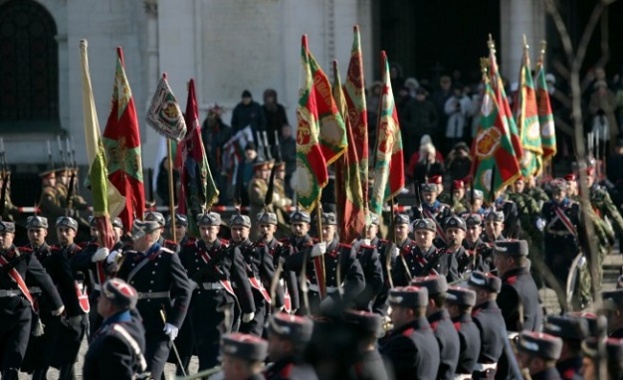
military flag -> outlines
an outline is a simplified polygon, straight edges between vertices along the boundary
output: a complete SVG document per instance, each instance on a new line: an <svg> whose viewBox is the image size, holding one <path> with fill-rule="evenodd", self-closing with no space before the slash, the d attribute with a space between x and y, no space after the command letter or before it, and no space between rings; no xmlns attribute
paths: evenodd
<svg viewBox="0 0 623 380"><path fill-rule="evenodd" d="M483 72L484 91L480 114L480 122L477 133L472 145L473 169L473 185L475 189L480 190L487 194L491 194L515 181L521 173L519 163L515 155L503 104L499 104L499 97L491 86L489 78ZM492 175L493 177L493 189L491 189Z"/></svg>
<svg viewBox="0 0 623 380"><path fill-rule="evenodd" d="M307 36L303 34L301 51L304 76L304 82L299 92L299 103L297 109L297 172L296 191L298 204L305 210L311 211L320 199L321 189L325 187L328 181L327 165L319 139L320 134L319 103L322 101L314 83L314 78L308 49ZM331 91L329 86L326 91Z"/></svg>
<svg viewBox="0 0 623 380"><path fill-rule="evenodd" d="M125 207L119 216L127 228L131 228L135 215L142 219L145 208L145 196L144 192L140 134L136 110L130 86L125 72L123 52L120 46L117 51L116 67L112 98L112 106L103 135L103 141L107 157L108 178L115 188L126 197Z"/></svg>
<svg viewBox="0 0 623 380"><path fill-rule="evenodd" d="M188 95L185 116L185 122L187 130L185 138L180 143L178 149L181 154L181 174L180 178L181 184L178 205L178 212L187 215L191 234L198 236L198 230L195 221L196 215L202 213L216 201L219 193L212 176L201 137L200 127L194 80L191 79L188 86Z"/></svg>
<svg viewBox="0 0 623 380"><path fill-rule="evenodd" d="M335 163L335 170L336 178L335 182L337 211L340 241L348 243L359 237L365 227L366 222L365 201L362 190L362 183L356 143L354 136L352 123L351 123L339 72L336 61L333 61L334 79L332 90L335 101L340 112L344 118L348 145L346 152Z"/></svg>
<svg viewBox="0 0 623 380"><path fill-rule="evenodd" d="M520 135L522 147L524 154L520 161L521 171L524 176L538 175L542 167L541 157L543 153L541 145L541 134L538 116L535 88L532 76L529 55L528 45L524 41L524 51L520 71L519 88L517 100L515 104L515 110L516 120Z"/></svg>
<svg viewBox="0 0 623 380"><path fill-rule="evenodd" d="M348 108L347 116L350 121L350 126L357 155L361 183L362 195L364 200L364 208L367 208L367 203L369 198L368 183L368 163L369 159L368 130L368 124L365 91L365 83L359 27L354 25L354 35L349 64L344 87L344 92L345 98ZM349 150L351 144L349 140Z"/></svg>
<svg viewBox="0 0 623 380"><path fill-rule="evenodd" d="M375 155L374 180L373 190L371 195L370 210L378 215L382 213L383 203L398 194L405 185L403 151L400 127L392 90L388 60L385 51L381 51L383 86L380 103L379 118Z"/></svg>
<svg viewBox="0 0 623 380"><path fill-rule="evenodd" d="M93 197L93 215L97 222L97 226L102 242L107 248L111 249L115 243L115 239L110 219L116 217L125 206L125 199L110 182L107 171L106 162L106 155L102 141L97 112L93 95L89 68L87 48L88 44L86 40L82 40L80 44L83 96L84 125L86 146L89 169L87 177L87 185L90 189Z"/></svg>
<svg viewBox="0 0 623 380"><path fill-rule="evenodd" d="M543 162L550 159L557 154L556 137L554 120L546 79L546 72L544 66L545 41L542 42L541 50L536 69L536 96L538 116L541 132L541 139L543 155Z"/></svg>
<svg viewBox="0 0 623 380"><path fill-rule="evenodd" d="M235 186L238 177L237 174L240 162L244 161L244 151L247 144L254 141L253 133L250 126L248 126L239 131L226 142L223 147L223 159L221 167L221 173L228 173L228 176Z"/></svg>

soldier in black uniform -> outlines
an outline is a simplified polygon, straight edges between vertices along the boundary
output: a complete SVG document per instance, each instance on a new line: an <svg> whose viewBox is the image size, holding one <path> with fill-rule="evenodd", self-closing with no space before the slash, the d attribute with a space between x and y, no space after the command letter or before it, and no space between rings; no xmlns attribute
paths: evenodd
<svg viewBox="0 0 623 380"><path fill-rule="evenodd" d="M532 380L558 380L561 378L556 368L556 362L560 356L563 341L559 338L548 334L531 331L523 331L519 336L517 346L517 359L521 367L529 373Z"/></svg>
<svg viewBox="0 0 623 380"><path fill-rule="evenodd" d="M58 335L56 348L52 360L52 365L59 369L59 379L74 379L74 363L76 362L81 343L86 333L88 318L87 314L90 309L87 293L84 273L78 272L74 266L74 259L82 249L74 242L78 229L78 223L75 219L68 217L59 217L56 221L56 232L59 245L52 248L52 255L61 257L57 259L64 263L61 270L53 280L58 281L59 278L69 279L75 289L68 289L69 285L60 288L60 294L66 307L66 317L61 319L61 324Z"/></svg>
<svg viewBox="0 0 623 380"><path fill-rule="evenodd" d="M10 222L0 222L0 321L0 337L1 379L6 380L17 380L18 372L25 354L31 330L32 311L34 306L32 296L26 285L25 281L32 281L39 286L49 302L52 316L59 317L64 309L60 296L50 277L34 255L20 252L13 244L15 233L15 224Z"/></svg>
<svg viewBox="0 0 623 380"><path fill-rule="evenodd" d="M503 283L500 294L497 299L497 303L502 311L508 331L521 331L525 330L540 331L543 317L537 287L527 267L528 244L525 240L497 241L493 247L494 257L494 262Z"/></svg>
<svg viewBox="0 0 623 380"><path fill-rule="evenodd" d="M373 301L372 307L372 311L383 316L387 316L387 310L388 306L387 301L389 290L392 286L393 282L390 277L390 275L396 263L396 256L392 254L394 245L388 241L378 238L379 222L379 216L373 213L370 213L370 225L366 226L366 239L370 239L370 245L375 246L379 255L379 260L382 268L383 284L379 292L379 293Z"/></svg>
<svg viewBox="0 0 623 380"><path fill-rule="evenodd" d="M83 378L97 380L102 379L131 379L143 374L146 370L147 364L144 357L145 347L145 330L138 315L132 313L136 306L138 299L138 295L135 289L122 280L115 278L108 281L102 285L102 291L97 304L97 312L104 319L99 329L95 332L84 359Z"/></svg>
<svg viewBox="0 0 623 380"><path fill-rule="evenodd" d="M604 304L603 308L608 321L608 337L623 339L623 289L615 289L617 290L606 291L602 291L601 294Z"/></svg>
<svg viewBox="0 0 623 380"><path fill-rule="evenodd" d="M238 301L233 289L232 280L242 283L248 283L244 262L240 252L230 248L228 242L218 237L221 223L221 216L213 211L198 216L197 223L200 233L200 239L186 244L179 255L181 262L191 281L193 293L188 314L190 321L193 341L199 360L199 369L204 370L214 367L217 363L219 341L222 335L231 332L233 324L234 306ZM249 290L244 300L240 300L245 306L245 312L250 313L254 312L254 304L252 296Z"/></svg>
<svg viewBox="0 0 623 380"><path fill-rule="evenodd" d="M383 324L383 320L380 315L366 311L356 310L347 310L344 314L345 321L352 326L354 335L356 340L354 347L357 351L357 360L352 366L351 371L354 375L351 379L372 380L388 380L388 375L383 360L377 348L377 339L382 334Z"/></svg>
<svg viewBox="0 0 623 380"><path fill-rule="evenodd" d="M493 270L493 258L491 245L484 242L481 237L483 230L482 217L478 214L469 214L462 216L465 218L466 230L465 238L462 243L462 244L469 256L474 257L475 255L475 264L472 268L472 270L478 270L484 272L488 272Z"/></svg>
<svg viewBox="0 0 623 380"><path fill-rule="evenodd" d="M330 312L341 308L334 309L337 304L347 308L354 307L355 297L365 288L365 278L360 264L352 250L350 245L339 243L336 227L337 219L335 213L322 213L322 242L308 249L291 255L285 260L285 268L296 272L300 271L303 265L303 260L307 257L306 274L309 281L309 294L310 310L312 315L317 315L323 312ZM324 284L326 288L326 295L321 294L323 285L322 272L322 260L324 264Z"/></svg>
<svg viewBox="0 0 623 380"><path fill-rule="evenodd" d="M582 345L583 359L582 375L584 380L598 380L602 379L613 380L620 380L623 376L623 340L614 338L609 338L604 342L605 350L605 358L599 354L598 344L599 339L595 337L590 337L585 340ZM607 374L601 374L598 377L597 367L601 365L600 359L606 359Z"/></svg>
<svg viewBox="0 0 623 380"><path fill-rule="evenodd" d="M379 342L380 351L382 355L388 359L388 372L393 373L395 380L409 380L413 379L428 380L436 379L440 361L440 353L438 344L426 316L426 308L428 304L428 293L426 288L420 288L412 286L400 287L391 289L388 301L392 309L390 316L393 324L393 329L386 334Z"/></svg>
<svg viewBox="0 0 623 380"><path fill-rule="evenodd" d="M504 350L506 335L506 330L503 317L501 311L498 307L496 300L502 286L501 279L491 274L476 271L471 273L468 282L468 287L474 291L476 295L476 300L474 308L472 312L472 318L479 330L480 334L480 344L478 362L474 370L473 375L473 379L493 379L497 369L497 364L503 354Z"/></svg>
<svg viewBox="0 0 623 380"><path fill-rule="evenodd" d="M415 245L415 241L409 237L412 227L408 215L404 214L396 214L394 217L394 238L397 246L392 248L393 252L390 253L392 257L396 257L395 264L392 268L391 278L392 277L394 286L407 286L410 280L421 272L424 266L419 262L418 258L422 255L419 248ZM431 257L436 250L432 243L432 239L434 236L434 229L430 233L431 246L426 251L430 250Z"/></svg>
<svg viewBox="0 0 623 380"><path fill-rule="evenodd" d="M236 255L240 254L243 259L248 280L244 283L235 279L234 284L238 298L241 300L242 320L239 331L246 334L261 336L264 328L264 324L270 312L271 299L269 293L270 283L275 271L272 256L265 254L265 250L257 246L261 240L252 243L249 239L251 224L250 218L245 215L233 215L229 223L232 241L235 245ZM251 305L245 306L244 301L246 297L250 297L254 303L254 313Z"/></svg>
<svg viewBox="0 0 623 380"><path fill-rule="evenodd" d="M426 313L427 318L436 338L440 348L440 364L436 379L453 379L457 368L460 350L460 340L456 329L455 329L445 304L447 288L447 282L444 276L435 275L437 276L417 277L410 282L412 286L428 288L429 300Z"/></svg>
<svg viewBox="0 0 623 380"><path fill-rule="evenodd" d="M175 226L176 230L175 236L176 238L175 243L177 243L180 248L184 247L189 240L189 237L187 236L188 224L188 219L185 215L175 213ZM171 220L171 216L168 216L166 220L166 227L168 230L168 235L172 237L173 235L171 229L172 225Z"/></svg>
<svg viewBox="0 0 623 380"><path fill-rule="evenodd" d="M230 380L244 379L251 380L264 380L264 376L262 376L263 363L266 358L268 343L257 336L239 333L234 333L223 336L221 343L222 364L223 380Z"/></svg>
<svg viewBox="0 0 623 380"><path fill-rule="evenodd" d="M413 208L413 219L431 219L435 224L435 238L433 242L436 247L441 247L448 243L443 229L443 223L452 213L452 209L448 204L442 203L436 198L439 194L439 189L437 185L432 183L421 184L421 188L422 203L420 208Z"/></svg>
<svg viewBox="0 0 623 380"><path fill-rule="evenodd" d="M264 377L268 380L285 380L306 379L313 380L318 379L313 368L304 362L303 357L304 350L312 335L313 324L310 318L291 315L284 313L278 313L269 318L267 331L268 350L268 358L272 364L264 370Z"/></svg>
<svg viewBox="0 0 623 380"><path fill-rule="evenodd" d="M561 338L563 343L560 356L557 362L556 367L563 380L581 380L582 354L581 346L582 342L588 335L588 324L584 319L567 315L561 316L549 315L544 324L543 332Z"/></svg>
<svg viewBox="0 0 623 380"><path fill-rule="evenodd" d="M470 379L478 361L481 345L479 328L473 321L471 314L476 301L476 296L475 292L469 289L456 287L448 287L446 300L448 312L456 330L458 332L460 344L460 350L459 359L456 371L457 378Z"/></svg>
<svg viewBox="0 0 623 380"><path fill-rule="evenodd" d="M57 346L57 340L62 330L66 330L66 326L73 326L78 332L82 324L81 316L85 313L80 306L75 287L74 276L70 264L70 259L55 248L50 247L46 242L48 223L47 218L36 216L30 216L27 221L28 233L30 244L26 249L31 250L31 254L35 255L50 277L55 284L66 307L63 319L63 328L59 318L52 315L52 305L49 304L38 286L31 286L31 293L36 299L39 309L38 316L33 314L33 325L42 325L44 328L41 335L34 331L32 336L28 343L28 347L22 368L26 373L34 370L33 379L45 379L49 367L52 363L53 357L58 355L57 350L67 350L66 341ZM66 334L62 334L63 339L71 341ZM70 373L71 364L65 371ZM69 223L74 219L68 219ZM75 336L74 340L80 338ZM32 285L27 280L27 284ZM64 371L63 375L67 376Z"/></svg>
<svg viewBox="0 0 623 380"><path fill-rule="evenodd" d="M455 215L452 215L443 222L448 243L442 250L445 254L453 255L457 263L457 271L459 278L467 271L471 271L479 267L479 261L482 259L474 252L470 252L463 247L463 242L465 238L467 227L464 219Z"/></svg>
<svg viewBox="0 0 623 380"><path fill-rule="evenodd" d="M499 241L507 240L503 233L506 228L505 225L505 217L503 211L491 211L485 215L485 233L482 237L482 241L489 244L493 244L494 242Z"/></svg>
<svg viewBox="0 0 623 380"><path fill-rule="evenodd" d="M111 266L109 270L117 273L118 277L125 280L137 290L139 301L137 305L137 309L141 315L146 332L146 345L145 356L148 369L156 379L160 378L171 347L171 343L176 337L186 315L191 293L189 281L177 255L172 251L157 244L161 227L158 222L135 220L132 230L133 250L127 250L122 256L120 263L115 263L120 252L114 251L105 259ZM163 321L163 311L166 320Z"/></svg>
<svg viewBox="0 0 623 380"><path fill-rule="evenodd" d="M366 230L366 237L356 241L353 246L353 251L355 252L363 271L365 279L365 289L356 296L355 303L355 308L359 310L371 311L372 306L374 301L383 288L384 283L382 263L376 245L372 245L372 240L368 235L369 226ZM375 228L378 230L378 226L372 227L371 235ZM376 237L376 232L372 237Z"/></svg>
<svg viewBox="0 0 623 380"><path fill-rule="evenodd" d="M484 200L484 193L480 190L474 189L469 191L468 197L469 201L468 202L468 209L464 214L477 214L484 218L487 213L487 209L483 208ZM472 194L473 191L473 196Z"/></svg>
<svg viewBox="0 0 623 380"><path fill-rule="evenodd" d="M159 212L153 211L149 211L144 214L144 221L153 221L157 222L159 226L157 243L162 247L170 250L174 252L178 252L180 247L177 243L171 240L165 239L163 235L165 232L166 222L164 216Z"/></svg>
<svg viewBox="0 0 623 380"><path fill-rule="evenodd" d="M519 212L516 203L508 199L508 195L501 190L498 193L496 198L491 207L490 211L503 212L503 221L504 223L503 236L515 239L519 238L521 231L521 223L519 219Z"/></svg>
<svg viewBox="0 0 623 380"><path fill-rule="evenodd" d="M260 257L272 260L272 269L279 265L279 258L276 252L283 244L273 237L277 229L278 221L277 214L266 211L257 215L257 221L261 238L261 242L257 246ZM284 310L288 313L292 313L292 298L289 291L284 292L283 271L275 287L275 294L269 296L273 297L271 305L273 311ZM291 284L290 287L297 287L296 275L289 270L286 274L287 281L284 282ZM272 283L274 275L274 268L272 273L263 279L265 288L271 290ZM295 293L298 295L298 289Z"/></svg>

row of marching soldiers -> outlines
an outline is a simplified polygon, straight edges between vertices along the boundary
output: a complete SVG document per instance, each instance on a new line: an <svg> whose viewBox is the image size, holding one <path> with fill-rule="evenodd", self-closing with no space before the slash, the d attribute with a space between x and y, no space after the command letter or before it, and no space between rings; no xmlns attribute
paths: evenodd
<svg viewBox="0 0 623 380"><path fill-rule="evenodd" d="M84 378L92 379L149 373L158 380L175 341L174 360L185 373L192 354L197 354L201 371L222 363L224 378L399 378L507 378L518 362L506 343L506 331L520 332L516 347L520 365L536 378L549 378L580 373L579 356L583 350L591 361L591 339L596 329L579 328L576 337L567 337L568 327L555 328L556 319L551 317L544 323L536 286L530 274L527 242L501 239L507 216L494 209L482 216L478 212L460 217L451 214L441 223L424 207L414 222L405 214L394 215L394 244L377 238L379 221L374 214L361 239L350 245L337 241L337 217L331 213L322 213L322 227L318 241L310 237L311 215L298 210L290 217L292 237L276 241L277 216L267 211L255 218L262 238L252 241L248 238L252 224L250 217L236 214L229 220L232 242L219 238L222 217L213 211L196 217L201 237L173 243L162 238L166 222L158 212L149 212L128 231L132 241L122 241L123 227L118 219L112 221L118 242L111 251L99 246L96 227L92 225L93 241L78 247L74 241L78 223L70 217L58 217L55 226L60 245L51 248L45 243L49 221L36 215L28 219L30 246L17 248L12 243L15 230L13 223L1 222L0 337L3 379L16 378L19 369L33 373L33 378L45 378L49 366L60 368L60 378L71 379L80 343L86 333L91 344L84 363ZM621 342L613 339L623 336L623 290L604 293L609 332L607 359L620 364L623 360ZM589 315L563 316L559 323L593 324ZM427 184L422 189L427 205L437 193ZM187 227L187 218L176 215L177 226ZM611 378L621 378L613 364ZM264 369L262 365L267 356L272 365ZM464 287L455 287L462 279Z"/></svg>

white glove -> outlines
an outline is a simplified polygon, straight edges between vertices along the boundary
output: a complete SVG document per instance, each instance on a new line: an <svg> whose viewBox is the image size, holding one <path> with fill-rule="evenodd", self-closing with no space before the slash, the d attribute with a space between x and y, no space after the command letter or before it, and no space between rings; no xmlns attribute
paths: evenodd
<svg viewBox="0 0 623 380"><path fill-rule="evenodd" d="M171 341L175 340L178 334L179 330L179 328L169 323L166 323L163 330L164 331L166 335L168 335Z"/></svg>
<svg viewBox="0 0 623 380"><path fill-rule="evenodd" d="M58 309L51 312L52 315L55 316L60 316L63 312L65 309L64 305L62 306Z"/></svg>
<svg viewBox="0 0 623 380"><path fill-rule="evenodd" d="M369 239L362 239L361 241L362 243L360 244L364 245L368 245L368 247L371 243L371 240Z"/></svg>
<svg viewBox="0 0 623 380"><path fill-rule="evenodd" d="M107 256L106 261L109 264L111 264L115 262L118 255L120 255L121 252L117 250L113 250L115 251L109 252L111 253Z"/></svg>
<svg viewBox="0 0 623 380"><path fill-rule="evenodd" d="M109 254L110 253L108 248L102 247L103 248L98 248L93 256L92 255L91 261L94 262L98 262L104 260Z"/></svg>
<svg viewBox="0 0 623 380"><path fill-rule="evenodd" d="M395 257L399 255L400 251L398 247L394 247L392 248L391 257Z"/></svg>
<svg viewBox="0 0 623 380"><path fill-rule="evenodd" d="M244 313L242 317L242 321L243 323L247 323L253 320L255 315L254 312L250 312L252 313Z"/></svg>
<svg viewBox="0 0 623 380"><path fill-rule="evenodd" d="M321 242L314 245L311 252L311 257L316 257L324 255L326 252L326 242Z"/></svg>
<svg viewBox="0 0 623 380"><path fill-rule="evenodd" d="M191 291L192 290L199 288L199 284L196 282L190 279L189 279Z"/></svg>
<svg viewBox="0 0 623 380"><path fill-rule="evenodd" d="M538 218L536 222L536 227L541 231L543 231L546 225L546 223L544 219L540 218Z"/></svg>

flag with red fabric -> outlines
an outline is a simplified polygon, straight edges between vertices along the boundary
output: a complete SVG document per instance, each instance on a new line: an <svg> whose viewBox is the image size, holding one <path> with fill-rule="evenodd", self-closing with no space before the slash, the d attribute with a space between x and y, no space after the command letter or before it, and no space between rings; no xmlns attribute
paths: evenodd
<svg viewBox="0 0 623 380"><path fill-rule="evenodd" d="M143 182L143 174L141 156L141 146L139 125L132 93L124 68L123 50L119 47L117 51L116 67L114 81L111 111L103 135L103 141L107 156L108 177L113 186L126 198L125 207L119 215L127 229L132 227L135 216L142 220L145 208L145 198Z"/></svg>
<svg viewBox="0 0 623 380"><path fill-rule="evenodd" d="M550 98L546 81L546 74L544 66L544 59L545 47L543 46L540 55L535 72L536 72L536 81L535 85L536 89L536 95L538 114L541 132L541 139L543 154L543 161L547 161L556 155L557 151L555 127L553 114L550 101Z"/></svg>

